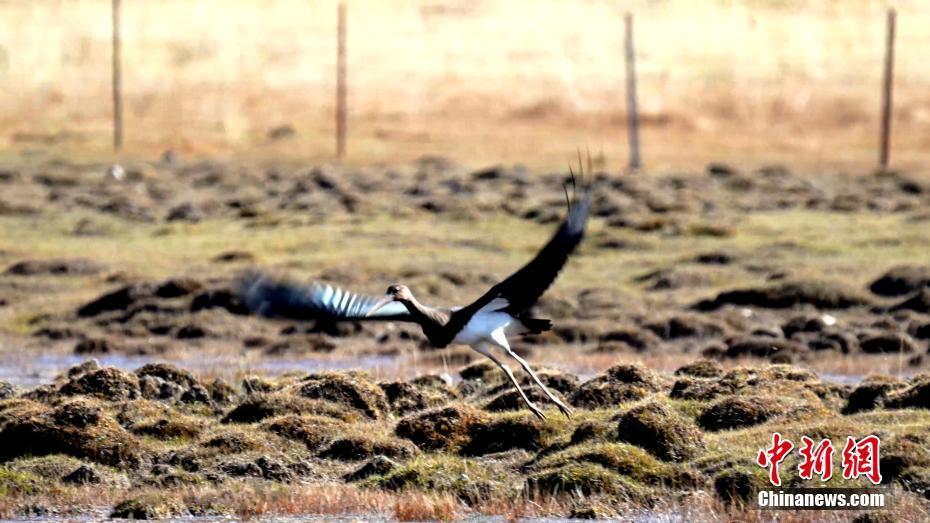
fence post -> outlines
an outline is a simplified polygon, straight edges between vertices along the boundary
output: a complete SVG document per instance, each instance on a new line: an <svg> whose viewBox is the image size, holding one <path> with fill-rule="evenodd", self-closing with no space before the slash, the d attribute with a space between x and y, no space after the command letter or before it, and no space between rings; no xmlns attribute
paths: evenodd
<svg viewBox="0 0 930 523"><path fill-rule="evenodd" d="M338 6L337 55L336 117L336 140L337 158L344 159L346 152L347 112L347 83L346 60L346 34L347 30L346 11L346 6L344 2L340 2Z"/></svg>
<svg viewBox="0 0 930 523"><path fill-rule="evenodd" d="M114 150L118 151L122 148L123 138L122 107L122 84L120 18L121 0L112 0L112 80L113 114L113 144Z"/></svg>
<svg viewBox="0 0 930 523"><path fill-rule="evenodd" d="M884 72L882 92L881 127L879 164L881 169L887 169L890 158L890 142L891 122L893 110L892 96L893 86L894 46L896 27L896 10L890 7L887 13L886 44L884 63Z"/></svg>
<svg viewBox="0 0 930 523"><path fill-rule="evenodd" d="M639 119L637 101L634 42L633 37L633 15L627 12L624 17L625 27L625 51L628 130L630 155L629 160L629 169L634 170L640 169L641 165L639 146Z"/></svg>

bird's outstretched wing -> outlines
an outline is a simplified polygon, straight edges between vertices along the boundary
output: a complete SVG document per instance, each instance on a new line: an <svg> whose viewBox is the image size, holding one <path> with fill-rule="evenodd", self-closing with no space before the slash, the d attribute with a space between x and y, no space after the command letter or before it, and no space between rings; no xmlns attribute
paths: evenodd
<svg viewBox="0 0 930 523"><path fill-rule="evenodd" d="M395 302L389 303L369 316L368 314L380 298L351 292L325 284L317 283L302 285L275 279L257 272L247 274L240 280L239 295L245 306L252 312L266 317L305 320L323 320L328 322L351 321L413 321L411 315L401 303Z"/></svg>
<svg viewBox="0 0 930 523"><path fill-rule="evenodd" d="M583 238L586 225L592 202L592 187L586 186L578 190L569 204L569 213L555 234L530 262L506 279L493 287L480 298L470 305L462 309L462 314L472 314L496 300L506 300L506 305L499 309L516 317L533 305L553 282L571 254Z"/></svg>

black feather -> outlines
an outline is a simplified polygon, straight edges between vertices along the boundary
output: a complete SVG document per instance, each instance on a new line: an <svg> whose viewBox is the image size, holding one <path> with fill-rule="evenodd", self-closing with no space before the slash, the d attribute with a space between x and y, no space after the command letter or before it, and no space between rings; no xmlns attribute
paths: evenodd
<svg viewBox="0 0 930 523"><path fill-rule="evenodd" d="M592 202L592 191L590 187L585 187L577 194L570 208L568 215L554 235L529 263L506 279L492 288L476 301L452 315L467 319L485 305L497 298L504 298L509 304L501 310L514 316L518 316L532 306L551 285L583 237Z"/></svg>
<svg viewBox="0 0 930 523"><path fill-rule="evenodd" d="M302 285L274 279L260 273L252 272L244 276L240 281L240 297L248 309L256 314L273 318L285 318L302 320L349 321L413 321L411 316L403 305L396 302L390 303L370 316L368 314L380 298L351 292L325 284L316 283L308 285Z"/></svg>

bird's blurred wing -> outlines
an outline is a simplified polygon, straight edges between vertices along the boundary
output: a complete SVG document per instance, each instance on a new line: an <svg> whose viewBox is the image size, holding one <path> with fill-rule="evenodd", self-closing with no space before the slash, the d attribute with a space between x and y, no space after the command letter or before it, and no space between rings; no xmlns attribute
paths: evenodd
<svg viewBox="0 0 930 523"><path fill-rule="evenodd" d="M397 302L388 303L369 316L370 311L382 298L350 292L327 284L315 283L304 285L274 279L259 273L251 273L242 278L239 288L240 297L245 306L253 313L268 317L304 320L349 321L414 321L404 305Z"/></svg>

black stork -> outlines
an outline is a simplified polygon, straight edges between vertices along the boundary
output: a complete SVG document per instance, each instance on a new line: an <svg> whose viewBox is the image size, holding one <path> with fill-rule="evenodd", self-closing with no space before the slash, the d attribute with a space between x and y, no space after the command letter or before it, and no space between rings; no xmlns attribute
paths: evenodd
<svg viewBox="0 0 930 523"><path fill-rule="evenodd" d="M528 310L550 286L583 236L592 201L592 189L588 184L569 198L567 190L568 214L550 240L529 263L470 304L463 307L439 308L421 304L406 285L395 284L390 286L382 298L353 293L325 284L299 285L272 279L255 272L246 275L241 282L240 293L243 302L251 311L266 317L334 322L380 321L417 323L433 347L441 348L454 344L465 344L487 357L503 370L530 410L542 420L545 415L525 394L511 371L492 350L496 348L517 362L563 414L570 417L571 409L550 392L525 360L512 350L507 337L544 332L551 328L551 320L529 317Z"/></svg>

